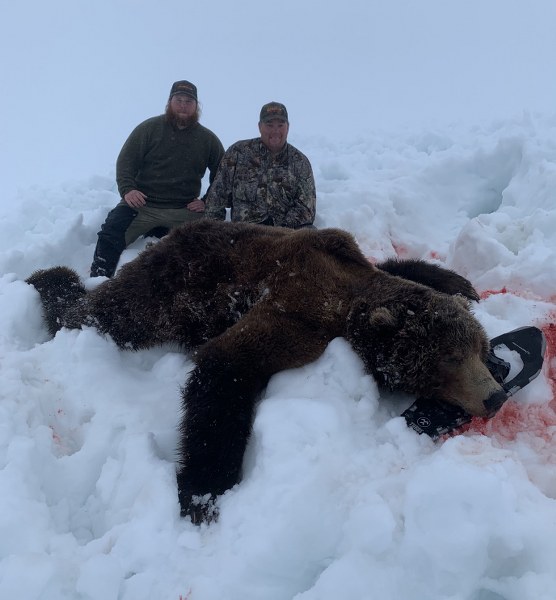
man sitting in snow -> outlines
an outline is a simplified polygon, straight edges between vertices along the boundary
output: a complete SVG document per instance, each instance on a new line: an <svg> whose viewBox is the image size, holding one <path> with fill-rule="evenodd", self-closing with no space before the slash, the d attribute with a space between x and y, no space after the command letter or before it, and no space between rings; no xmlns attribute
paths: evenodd
<svg viewBox="0 0 556 600"><path fill-rule="evenodd" d="M122 200L108 215L99 232L90 275L111 277L114 273L122 251L140 236L150 232L166 233L168 229L203 216L204 204L198 197L201 190L201 180L208 167L211 184L225 149L216 135L199 123L200 110L198 103L196 86L187 81L177 81L172 85L165 114L148 119L134 129L125 143L117 159L116 174L117 184Z"/></svg>
<svg viewBox="0 0 556 600"><path fill-rule="evenodd" d="M261 108L259 123L260 138L238 141L227 150L221 162L214 181L205 197L205 213L208 218L224 220L227 207L231 208L231 220L293 228L311 227L315 217L316 198L315 185L311 165L306 156L287 142L289 127L288 114L285 106L277 102L270 102Z"/></svg>

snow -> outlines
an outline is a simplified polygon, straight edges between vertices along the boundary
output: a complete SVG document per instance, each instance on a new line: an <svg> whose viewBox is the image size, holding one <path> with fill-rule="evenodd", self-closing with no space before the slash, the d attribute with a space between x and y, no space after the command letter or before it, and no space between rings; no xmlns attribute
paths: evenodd
<svg viewBox="0 0 556 600"><path fill-rule="evenodd" d="M0 44L8 62L2 106L2 138L12 149L3 162L0 234L0 598L30 600L337 600L525 600L552 600L556 594L556 408L555 393L556 237L556 121L553 72L555 7L552 2L438 2L356 2L325 8L315 1L280 3L283 14L254 2L224 4L213 26L201 5L118 1L86 5L60 0L43 4L27 0L9 7ZM63 263L76 269L86 280L99 226L117 199L113 162L131 127L162 110L171 81L185 77L197 83L205 108L202 120L227 144L255 134L257 111L269 98L286 102L292 119L290 139L313 163L318 193L318 227L340 227L352 232L371 261L393 256L422 257L462 273L472 281L483 299L473 310L491 336L531 323L544 329L548 343L544 372L488 422L476 420L463 432L436 443L408 429L400 415L412 398L380 392L344 339L335 339L317 362L273 377L258 408L244 464L244 480L220 499L220 521L200 528L179 517L175 478L175 459L181 387L193 364L174 346L133 353L123 351L90 328L47 336L36 291L23 282L33 270ZM253 48L275 26L281 42L263 57ZM185 15L205 23L184 43L179 17ZM231 61L250 58L261 77L230 69ZM131 260L147 245L142 239L125 251L121 261ZM202 42L205 53L190 68L188 52ZM152 32L165 31L153 50ZM135 26L124 28L131 10Z"/></svg>

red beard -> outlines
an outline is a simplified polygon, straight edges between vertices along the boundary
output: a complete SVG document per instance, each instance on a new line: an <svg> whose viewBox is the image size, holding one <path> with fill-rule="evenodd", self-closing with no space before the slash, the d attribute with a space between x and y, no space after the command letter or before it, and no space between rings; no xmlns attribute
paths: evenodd
<svg viewBox="0 0 556 600"><path fill-rule="evenodd" d="M168 104L165 111L166 117L169 123L174 126L180 129L186 128L198 122L199 120L199 108L197 103L197 108L194 115L190 117L185 118L176 113L171 107L170 104Z"/></svg>

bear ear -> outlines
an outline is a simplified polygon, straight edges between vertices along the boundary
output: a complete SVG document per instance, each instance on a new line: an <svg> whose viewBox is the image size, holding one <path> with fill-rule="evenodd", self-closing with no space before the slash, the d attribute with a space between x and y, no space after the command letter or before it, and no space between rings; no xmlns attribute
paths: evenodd
<svg viewBox="0 0 556 600"><path fill-rule="evenodd" d="M371 312L369 316L369 321L370 325L374 328L391 327L395 327L397 323L396 319L394 315L388 308L384 307L379 307Z"/></svg>

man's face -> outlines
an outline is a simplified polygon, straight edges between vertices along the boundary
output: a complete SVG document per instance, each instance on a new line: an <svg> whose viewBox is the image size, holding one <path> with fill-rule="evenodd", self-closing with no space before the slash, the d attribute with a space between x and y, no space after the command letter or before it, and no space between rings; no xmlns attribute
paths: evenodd
<svg viewBox="0 0 556 600"><path fill-rule="evenodd" d="M271 153L276 154L283 148L286 143L290 124L280 119L274 119L269 121L259 123L259 129L262 142L268 149Z"/></svg>
<svg viewBox="0 0 556 600"><path fill-rule="evenodd" d="M175 94L170 101L170 107L172 112L176 117L180 121L186 122L194 116L197 108L197 102L189 96L185 94Z"/></svg>

